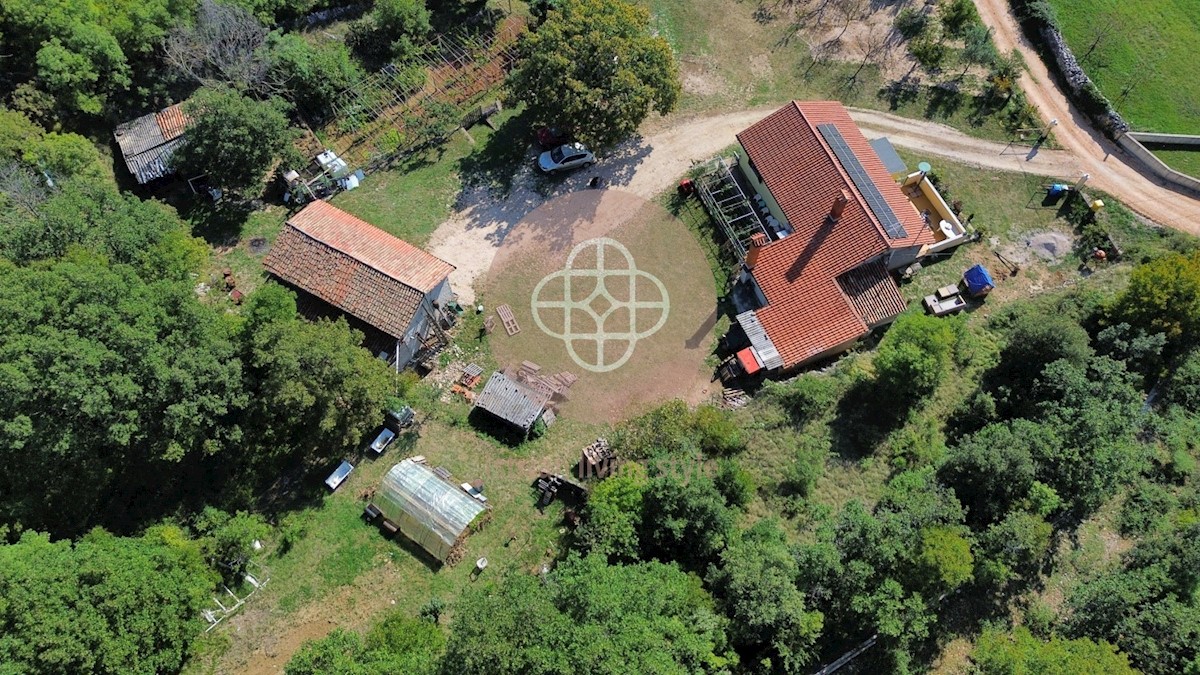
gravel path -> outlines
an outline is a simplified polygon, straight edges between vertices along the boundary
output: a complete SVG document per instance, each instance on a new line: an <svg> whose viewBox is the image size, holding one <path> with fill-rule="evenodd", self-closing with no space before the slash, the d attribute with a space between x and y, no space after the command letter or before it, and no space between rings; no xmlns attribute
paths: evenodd
<svg viewBox="0 0 1200 675"><path fill-rule="evenodd" d="M1008 0L976 0L976 5L985 24L992 29L993 38L1002 54L1017 48L1028 67L1020 83L1030 102L1038 108L1045 120L1058 119L1059 124L1054 131L1056 141L1075 157L1080 171L1090 174L1089 183L1116 196L1128 207L1154 222L1200 236L1200 201L1164 186L1157 178L1141 170L1136 159L1125 155L1121 149L1093 128L1089 121L1072 106L1056 85L1046 66L1025 38L1010 11Z"/></svg>
<svg viewBox="0 0 1200 675"><path fill-rule="evenodd" d="M1030 152L1029 147L977 139L939 123L905 118L873 110L851 109L851 115L869 139L885 134L896 146L988 169L1024 172L1075 181L1085 172L1091 175L1088 183L1117 196L1126 205L1151 221L1200 235L1200 201L1161 186L1127 162L1120 150L1096 131L1066 101L1051 80L1044 65L1020 35L1004 0L978 0L980 12L1003 52L1018 47L1030 68L1021 81L1026 93L1047 119L1056 118L1060 121L1054 135L1064 149ZM529 161L514 178L510 190L504 194L483 187L467 188L459 198L457 211L432 234L428 250L457 266L451 280L463 303L474 303L474 281L486 273L503 239L524 216L553 197L586 188L591 177L602 176L610 186L649 199L671 187L696 162L705 160L736 143L735 134L772 112L774 107L685 120L658 133L626 143L591 169L553 180L536 176Z"/></svg>

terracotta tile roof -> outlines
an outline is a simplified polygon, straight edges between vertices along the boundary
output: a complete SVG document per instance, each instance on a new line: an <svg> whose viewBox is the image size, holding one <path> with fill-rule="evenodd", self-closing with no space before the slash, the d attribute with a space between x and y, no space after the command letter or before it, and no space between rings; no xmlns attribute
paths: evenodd
<svg viewBox="0 0 1200 675"><path fill-rule="evenodd" d="M182 104L175 104L155 114L155 119L160 130L163 138L168 141L173 139L181 135L191 123L191 119L183 112Z"/></svg>
<svg viewBox="0 0 1200 675"><path fill-rule="evenodd" d="M403 337L426 294L437 286L454 269L452 265L322 201L312 203L288 221L263 263L267 271L286 282L303 290L356 318L396 338Z"/></svg>
<svg viewBox="0 0 1200 675"><path fill-rule="evenodd" d="M856 268L837 277L838 284L860 318L870 327L889 320L905 310L906 304L898 288L886 269L882 258Z"/></svg>
<svg viewBox="0 0 1200 675"><path fill-rule="evenodd" d="M794 234L765 246L752 273L767 298L767 306L757 311L758 318L789 368L863 335L882 309L899 298L899 293L887 298L886 284L894 285L890 278L867 285L876 294L870 302L860 296L863 306L859 307L844 292L837 278L895 249L934 243L933 235L839 102L793 102L738 135L745 152L794 230ZM902 239L889 239L850 178L815 127L820 124L835 125L909 235ZM852 196L836 224L827 217L835 200L844 190Z"/></svg>
<svg viewBox="0 0 1200 675"><path fill-rule="evenodd" d="M455 267L451 264L319 199L311 203L288 220L288 224L317 240L350 256L419 291L428 292L438 285Z"/></svg>

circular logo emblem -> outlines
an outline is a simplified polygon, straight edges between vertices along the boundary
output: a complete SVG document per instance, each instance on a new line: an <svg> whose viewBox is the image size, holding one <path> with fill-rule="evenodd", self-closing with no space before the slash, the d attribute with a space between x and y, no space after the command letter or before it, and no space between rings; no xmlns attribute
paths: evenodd
<svg viewBox="0 0 1200 675"><path fill-rule="evenodd" d="M669 298L666 288L657 277L636 267L633 257L625 246L613 239L602 237L580 242L570 252L564 269L547 275L536 286L532 295L532 313L537 326L548 335L563 340L570 356L579 366L593 372L612 371L624 365L632 355L638 341L654 334L665 324L669 313Z"/></svg>

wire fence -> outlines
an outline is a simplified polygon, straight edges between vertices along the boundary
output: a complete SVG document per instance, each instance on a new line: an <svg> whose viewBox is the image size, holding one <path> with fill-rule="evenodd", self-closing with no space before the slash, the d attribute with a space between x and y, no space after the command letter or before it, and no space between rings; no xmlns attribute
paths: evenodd
<svg viewBox="0 0 1200 675"><path fill-rule="evenodd" d="M332 119L321 130L327 145L350 164L371 171L391 165L418 150L443 139L459 127L469 111L500 86L516 61L518 40L527 27L522 19L508 16L490 34L474 35L464 32L440 36L426 45L419 56L405 64L390 64L344 91L336 100Z"/></svg>

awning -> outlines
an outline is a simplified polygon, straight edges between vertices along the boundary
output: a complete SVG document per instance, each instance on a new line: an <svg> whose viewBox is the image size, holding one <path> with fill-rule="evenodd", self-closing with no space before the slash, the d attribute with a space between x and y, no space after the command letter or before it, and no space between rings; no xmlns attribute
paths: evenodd
<svg viewBox="0 0 1200 675"><path fill-rule="evenodd" d="M761 364L756 356L752 347L747 347L738 352L736 356L740 365L746 374L753 374L761 370Z"/></svg>

